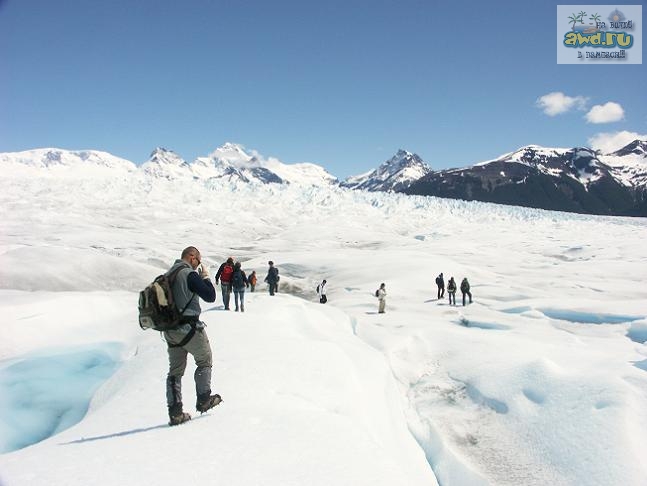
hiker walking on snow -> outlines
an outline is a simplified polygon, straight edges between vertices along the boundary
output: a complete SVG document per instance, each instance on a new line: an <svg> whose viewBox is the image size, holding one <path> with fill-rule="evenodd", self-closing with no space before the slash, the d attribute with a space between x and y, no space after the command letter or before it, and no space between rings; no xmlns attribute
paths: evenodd
<svg viewBox="0 0 647 486"><path fill-rule="evenodd" d="M166 392L169 417L169 425L174 426L190 420L191 416L183 411L181 381L187 365L187 354L191 354L194 358L197 367L194 374L197 400L196 409L200 412L205 412L222 402L219 394L211 395L212 353L204 323L199 320L201 311L199 297L208 302L214 302L216 297L215 288L211 282L207 267L201 263L200 252L192 245L183 250L181 258L176 261L167 273L169 275L178 270L171 289L177 310L183 309L182 318L178 326L162 333L168 345L169 369L166 382Z"/></svg>
<svg viewBox="0 0 647 486"><path fill-rule="evenodd" d="M385 283L381 283L380 287L378 289L375 294L378 299L379 303L378 309L378 313L385 313L386 296L387 294L385 288Z"/></svg>
<svg viewBox="0 0 647 486"><path fill-rule="evenodd" d="M468 295L469 297L469 301L470 305L472 302L472 295L470 291L470 285L467 279L468 278L464 278L461 283L460 289L462 293L462 302L464 307L466 304L465 300L465 296Z"/></svg>
<svg viewBox="0 0 647 486"><path fill-rule="evenodd" d="M234 262L232 257L229 257L219 268L215 277L216 286L220 282L224 306L225 310L230 310L230 298L232 289L231 286L231 280L234 269Z"/></svg>
<svg viewBox="0 0 647 486"><path fill-rule="evenodd" d="M327 281L324 279L317 287L317 291L319 298L320 303L325 304L327 301L326 291L326 287Z"/></svg>
<svg viewBox="0 0 647 486"><path fill-rule="evenodd" d="M455 296L457 288L456 283L453 276L452 276L448 282L447 286L447 290L449 299L449 304L452 305L452 301L454 306L456 305L455 298Z"/></svg>
<svg viewBox="0 0 647 486"><path fill-rule="evenodd" d="M235 300L235 311L238 312L239 310L244 313L244 302L245 288L249 286L247 278L244 271L242 271L240 262L235 262L234 269L232 277L232 286L234 294ZM239 298L240 300L240 308L239 305Z"/></svg>
<svg viewBox="0 0 647 486"><path fill-rule="evenodd" d="M255 271L252 271L252 272L248 278L249 288L250 286L250 291L253 292L255 291L255 287L257 282L257 276Z"/></svg>
<svg viewBox="0 0 647 486"><path fill-rule="evenodd" d="M442 272L436 277L435 281L437 285L438 289L438 294L437 299L439 300L444 297L445 287L445 286L443 274Z"/></svg>
<svg viewBox="0 0 647 486"><path fill-rule="evenodd" d="M268 284L269 288L269 293L272 297L278 290L278 283L280 279L279 275L279 271L277 267L275 267L273 261L269 261L268 264L269 266L267 275L264 280Z"/></svg>

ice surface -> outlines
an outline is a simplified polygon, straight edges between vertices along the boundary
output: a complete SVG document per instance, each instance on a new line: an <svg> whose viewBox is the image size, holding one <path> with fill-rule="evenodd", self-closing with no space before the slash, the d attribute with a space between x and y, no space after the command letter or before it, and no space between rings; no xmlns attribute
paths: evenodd
<svg viewBox="0 0 647 486"><path fill-rule="evenodd" d="M0 363L0 441L0 452L8 452L28 446L67 429L82 419L86 412L91 398L98 387L115 371L117 363L115 359L117 344L107 344L84 349L67 349L45 350L15 359L8 363Z"/></svg>
<svg viewBox="0 0 647 486"><path fill-rule="evenodd" d="M46 354L54 348L86 349L85 359L67 361L63 376L93 360L106 343L115 343L111 357L120 366L94 393L80 422L36 444L0 456L0 481L5 485L174 484L190 482L211 484L406 485L440 483L446 485L641 485L647 483L647 372L645 219L595 217L478 203L312 187L231 185L216 181L156 179L141 173L73 171L2 171L0 254L0 357L4 367L34 353ZM257 293L247 295L245 314L222 312L221 303L203 305L203 315L214 351L214 387L225 399L216 409L177 428L166 427L164 384L167 363L164 344L156 333L139 331L136 320L137 290L168 267L186 245L197 245L211 270L230 254L264 278L268 259L276 261L282 276L280 294L269 298L262 283ZM437 300L434 278L441 271L457 280L469 276L475 303L464 307ZM381 281L387 283L387 313L379 316L373 293ZM159 461L159 444L170 444L185 453L177 460ZM328 305L317 304L314 289L321 278L328 279ZM191 411L194 398L191 363L184 379L185 401ZM88 405L87 388L63 394ZM16 406L1 409L2 418L18 415ZM29 413L21 427L41 419Z"/></svg>

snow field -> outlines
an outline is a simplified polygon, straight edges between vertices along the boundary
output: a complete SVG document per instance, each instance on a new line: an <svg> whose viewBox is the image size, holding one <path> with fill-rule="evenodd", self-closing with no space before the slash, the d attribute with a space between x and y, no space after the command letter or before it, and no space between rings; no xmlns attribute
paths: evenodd
<svg viewBox="0 0 647 486"><path fill-rule="evenodd" d="M100 470L102 484L139 484L140 477L153 478L160 484L176 484L191 478L207 478L221 484L329 484L331 477L339 484L435 484L424 457L408 430L402 410L402 399L382 356L361 343L353 334L348 318L341 312L282 295L272 297L257 293L248 295L247 313L224 312L221 306L205 306L203 314L214 353L214 391L221 393L225 401L213 411L175 429L165 425L164 378L167 366L165 346L157 333L148 332L122 359L122 366L94 396L88 415L80 423L40 443L2 457L3 479L9 484L88 484ZM190 365L183 381L185 410L191 410L196 400ZM162 461L161 443L182 453ZM137 321L132 308L119 327L130 328ZM96 327L112 327L117 323L109 318ZM124 294L121 304L126 307L133 294ZM87 467L77 467L87 459ZM14 412L4 409L3 416Z"/></svg>
<svg viewBox="0 0 647 486"><path fill-rule="evenodd" d="M486 204L318 188L231 185L158 180L138 174L122 176L47 177L34 174L10 177L0 200L0 307L5 318L0 332L0 357L3 367L30 352L56 347L120 342L119 369L96 393L82 422L36 445L0 456L0 480L7 484L75 484L101 476L101 484L134 484L141 476L164 485L178 479L236 484L377 484L383 480L398 484L439 484L643 485L647 480L644 458L647 447L647 373L644 219L591 217ZM188 243L201 249L204 263L215 266L231 255L263 279L269 258L281 269L281 292L272 298L263 293L246 295L246 314L226 313L205 304L203 314L214 349L214 388L226 401L207 415L172 430L165 426L163 381L166 371L164 345L155 334L140 332L135 323L136 291L166 269ZM447 279L469 277L475 304L455 307L436 301L435 277L441 270ZM191 454L163 465L145 454L171 439ZM379 315L373 293L381 281L387 283L387 314ZM314 304L315 285L327 278L329 305ZM191 364L184 379L185 403L193 406Z"/></svg>

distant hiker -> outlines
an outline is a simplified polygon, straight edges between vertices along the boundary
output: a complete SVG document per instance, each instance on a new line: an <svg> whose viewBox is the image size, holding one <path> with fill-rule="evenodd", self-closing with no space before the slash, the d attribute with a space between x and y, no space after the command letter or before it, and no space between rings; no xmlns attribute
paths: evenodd
<svg viewBox="0 0 647 486"><path fill-rule="evenodd" d="M385 288L385 283L381 283L379 288L376 290L375 295L378 299L379 302L378 313L385 313L386 296L387 294Z"/></svg>
<svg viewBox="0 0 647 486"><path fill-rule="evenodd" d="M444 297L445 287L445 286L443 274L442 272L436 277L435 281L438 288L438 294L437 299L439 300Z"/></svg>
<svg viewBox="0 0 647 486"><path fill-rule="evenodd" d="M470 291L470 285L466 277L461 281L460 289L462 293L462 298L463 306L466 306L465 297L467 294L469 297L469 301L470 305L472 302L472 295Z"/></svg>
<svg viewBox="0 0 647 486"><path fill-rule="evenodd" d="M326 291L326 287L327 281L324 279L317 287L316 289L318 294L320 303L325 304L327 301Z"/></svg>
<svg viewBox="0 0 647 486"><path fill-rule="evenodd" d="M222 402L219 394L211 395L212 354L204 323L199 320L201 309L197 296L208 302L214 302L216 297L215 289L211 281L206 265L201 264L200 253L195 247L191 246L184 249L180 259L176 260L167 275L182 266L172 287L173 298L178 309L184 309L182 322L177 327L164 332L164 337L168 345L169 371L166 382L166 390L169 419L169 425L174 426L190 420L191 416L183 411L181 382L187 363L187 353L193 355L197 367L194 374L197 398L196 409L200 412L205 412Z"/></svg>
<svg viewBox="0 0 647 486"><path fill-rule="evenodd" d="M278 290L278 283L280 279L279 272L278 268L274 266L274 262L269 260L268 264L269 266L267 275L264 280L268 284L269 288L269 294L273 296Z"/></svg>
<svg viewBox="0 0 647 486"><path fill-rule="evenodd" d="M232 257L229 257L219 268L215 277L216 286L220 282L224 306L225 310L230 310L230 295L232 290L231 285L231 280L234 269L234 262Z"/></svg>
<svg viewBox="0 0 647 486"><path fill-rule="evenodd" d="M234 269L232 277L232 286L234 294L235 300L235 311L238 312L239 310L244 313L244 302L245 288L249 286L247 277L246 277L245 273L241 268L241 262L235 262ZM240 308L239 305L239 298L240 300Z"/></svg>
<svg viewBox="0 0 647 486"><path fill-rule="evenodd" d="M453 301L453 305L456 305L455 298L455 296L457 288L456 283L453 276L452 276L448 282L447 286L447 290L449 299L449 303L451 306Z"/></svg>
<svg viewBox="0 0 647 486"><path fill-rule="evenodd" d="M257 282L257 276L255 271L252 271L252 272L248 278L248 282L250 287L250 291L253 292L255 291L255 287Z"/></svg>

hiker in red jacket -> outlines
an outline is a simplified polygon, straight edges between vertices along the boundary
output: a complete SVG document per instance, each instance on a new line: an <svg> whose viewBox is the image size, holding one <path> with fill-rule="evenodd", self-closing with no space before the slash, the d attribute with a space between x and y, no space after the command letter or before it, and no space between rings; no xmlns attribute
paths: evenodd
<svg viewBox="0 0 647 486"><path fill-rule="evenodd" d="M233 257L229 257L219 268L215 277L216 286L220 282L224 306L225 310L230 310L230 297L232 289L231 282L232 284L232 277L234 270L234 262Z"/></svg>

